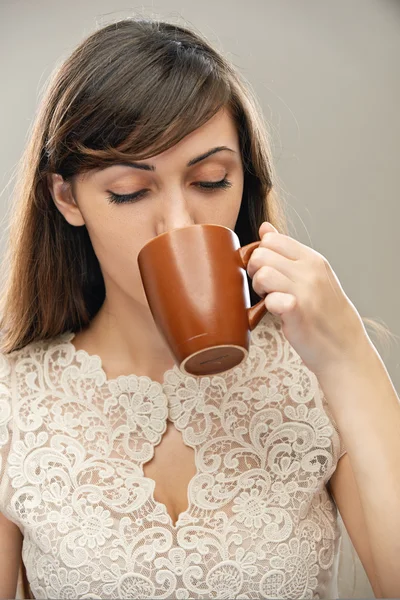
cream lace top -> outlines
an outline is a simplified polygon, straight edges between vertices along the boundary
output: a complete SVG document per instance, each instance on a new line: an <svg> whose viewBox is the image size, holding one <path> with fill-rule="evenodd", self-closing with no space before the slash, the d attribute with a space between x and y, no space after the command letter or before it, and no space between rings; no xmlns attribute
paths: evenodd
<svg viewBox="0 0 400 600"><path fill-rule="evenodd" d="M48 341L35 342L0 358L0 511L19 527L24 537L22 555L33 596L38 599L203 598L337 598L336 580L340 534L337 521L337 509L325 486L345 451L315 375L309 371L283 335L280 318L267 314L251 334L249 355L241 365L222 374L195 378L181 374L177 366L165 373L163 385L144 376L129 375L107 380L99 357L74 348L70 331ZM196 473L188 488L189 506L174 526L165 505L154 499L155 482L143 475L143 463L150 460L167 427L168 418L182 434L184 443L195 450Z"/></svg>

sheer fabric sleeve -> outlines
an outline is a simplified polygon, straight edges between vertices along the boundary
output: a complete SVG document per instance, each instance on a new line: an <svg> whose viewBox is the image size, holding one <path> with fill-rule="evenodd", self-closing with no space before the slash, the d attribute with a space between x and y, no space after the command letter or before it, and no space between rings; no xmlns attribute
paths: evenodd
<svg viewBox="0 0 400 600"><path fill-rule="evenodd" d="M12 417L13 413L12 408L11 373L11 362L6 355L0 353L0 512L4 513L5 503L5 496L6 492L5 487L6 482L4 477L10 448L12 433Z"/></svg>
<svg viewBox="0 0 400 600"><path fill-rule="evenodd" d="M336 422L333 416L332 412L323 392L318 382L318 386L320 390L322 401L323 408L333 427L336 433L339 440L339 451L337 461L337 463L340 459L347 451L343 442L343 440Z"/></svg>
<svg viewBox="0 0 400 600"><path fill-rule="evenodd" d="M339 439L340 445L338 460L338 462L347 451L345 446L341 435L335 420L334 419L328 405L326 405L325 409L330 419L332 425L337 433Z"/></svg>

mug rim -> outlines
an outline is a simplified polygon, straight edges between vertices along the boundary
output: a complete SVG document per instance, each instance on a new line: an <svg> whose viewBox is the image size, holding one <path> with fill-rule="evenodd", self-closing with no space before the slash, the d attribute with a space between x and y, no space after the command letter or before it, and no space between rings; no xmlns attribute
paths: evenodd
<svg viewBox="0 0 400 600"><path fill-rule="evenodd" d="M209 223L196 223L198 224L189 225L182 227L176 227L165 232L153 238L144 244L140 250L138 254L138 258L143 250L151 243L155 240L160 238L174 231L184 229L196 227L213 227L222 228L227 230L237 235L234 230L233 230L228 227L222 225Z"/></svg>

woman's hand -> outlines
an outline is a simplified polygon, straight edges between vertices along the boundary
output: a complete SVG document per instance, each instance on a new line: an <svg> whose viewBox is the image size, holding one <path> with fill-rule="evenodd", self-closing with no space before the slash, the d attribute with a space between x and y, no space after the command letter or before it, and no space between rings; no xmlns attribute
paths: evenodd
<svg viewBox="0 0 400 600"><path fill-rule="evenodd" d="M261 242L259 247L253 252L247 267L247 271L255 291L261 297L265 296L265 304L268 311L281 317L284 335L308 368L317 375L337 365L357 360L371 344L359 313L344 292L337 277L325 257L313 249L286 235L280 233L268 222L264 222L259 229Z"/></svg>

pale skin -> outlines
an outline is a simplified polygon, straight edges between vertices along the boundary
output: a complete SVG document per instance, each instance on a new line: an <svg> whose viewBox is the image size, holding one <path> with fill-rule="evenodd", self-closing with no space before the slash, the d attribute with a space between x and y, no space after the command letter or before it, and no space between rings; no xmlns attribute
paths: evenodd
<svg viewBox="0 0 400 600"><path fill-rule="evenodd" d="M396 404L397 397L382 363L359 325L359 317L332 276L323 281L323 274L331 270L320 254L287 236L277 233L270 224L264 223L260 229L261 249L254 253L248 267L255 291L265 298L267 309L287 320L285 334L309 368L315 372L331 406L347 449L329 483L329 487L377 598L400 595L400 585L393 565L397 542L384 523L384 538L380 521L382 510L392 519L394 532L400 533L400 505L400 490L388 497L396 463L388 455L400 456L400 435L396 438L395 429L400 426L400 410ZM93 171L69 184L56 174L52 175L49 185L56 206L71 226L86 226L101 267L106 289L106 301L87 329L77 334L73 340L75 347L100 356L108 378L135 373L162 382L164 372L174 366L174 360L155 326L146 300L137 265L137 254L147 241L170 229L198 223L215 223L234 229L239 212L243 189L243 170L237 133L228 111L221 110L207 123L187 136L172 148L150 159L137 162L154 165L154 172L115 165L101 171ZM195 472L193 450L184 445L180 434L169 421L168 428L151 461L145 465L145 475L156 481L155 498L166 505L174 523L187 506L187 487ZM324 307L329 300L342 326L359 340L357 357L350 354L350 339L335 336L335 327L330 331L326 322L313 315L314 335L308 335L312 329L303 312L302 299L316 282L324 294ZM112 204L107 201L108 193L129 194L145 189L149 191L136 203ZM371 447L372 421L381 423L381 434L387 425L387 418L393 423L386 447L380 447L379 427ZM229 188L204 191L197 186L198 182L217 182L226 177L231 184ZM222 145L231 149L218 152L188 168L188 161ZM355 421L354 414L364 414L363 428L355 428L347 423ZM378 410L376 395L378 391L386 396ZM341 387L335 385L338 370L343 374ZM327 365L335 362L336 379ZM282 303L285 298L292 300L288 308ZM346 406L342 400L346 393L350 394ZM342 364L339 358L345 355L348 361ZM368 440L369 451L362 452ZM380 485L380 496L375 490Z"/></svg>
<svg viewBox="0 0 400 600"><path fill-rule="evenodd" d="M221 112L196 131L187 136L172 148L151 159L136 162L154 165L155 172L114 165L102 171L92 172L75 180L73 186L65 183L59 175L53 175L51 189L56 206L72 226L86 225L95 252L101 266L106 288L106 300L87 331L74 337L74 343L100 355L109 378L122 374L145 374L161 382L164 371L174 365L174 359L154 324L143 289L137 264L137 255L146 242L165 231L197 223L215 223L234 229L240 207L243 189L243 171L237 132L231 119L226 112ZM149 192L135 203L112 204L107 201L108 190L118 194L133 193L145 189ZM226 177L233 184L227 189L204 190L195 185L200 182L217 182ZM225 146L231 149L218 152L190 167L186 166L189 161L215 147Z"/></svg>

